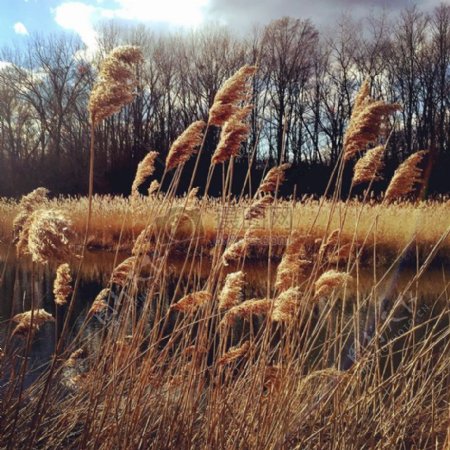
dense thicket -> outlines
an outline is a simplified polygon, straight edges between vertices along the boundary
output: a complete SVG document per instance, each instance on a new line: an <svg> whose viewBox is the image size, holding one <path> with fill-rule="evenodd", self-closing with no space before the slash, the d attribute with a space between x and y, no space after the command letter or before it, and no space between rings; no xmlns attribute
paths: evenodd
<svg viewBox="0 0 450 450"><path fill-rule="evenodd" d="M85 57L82 43L71 35L29 38L26 48L3 48L0 60L11 62L0 70L0 195L19 195L43 184L55 193L85 193L87 189L89 134L87 103L101 57L118 44L127 43L142 46L146 62L138 68L139 87L136 101L97 128L95 192L128 193L137 164L150 149L160 151L162 162L172 142L194 120L205 119L218 87L244 63L258 64L259 68L253 87L252 133L236 162L235 188L238 193L242 183L239 172L245 173L250 160L253 165L252 183L256 186L263 170L281 160L292 162L293 167L285 187L287 193L297 184L297 193L321 193L338 157L355 93L364 79L370 78L374 97L401 104L403 109L388 126L392 129L385 172L387 178L398 164L414 151L429 148L433 168L428 192L449 192L450 187L450 7L442 5L428 15L415 8L405 10L397 17L370 17L358 22L350 19L341 20L332 33L320 32L310 21L296 18L278 19L243 36L226 28L213 25L191 32L158 34L143 26L126 28L115 23L103 24L99 30L99 52L93 61ZM209 128L203 162L206 167L220 130ZM195 184L201 186L203 181L201 169ZM385 189L382 180L375 189ZM223 177L219 167L214 176Z"/></svg>

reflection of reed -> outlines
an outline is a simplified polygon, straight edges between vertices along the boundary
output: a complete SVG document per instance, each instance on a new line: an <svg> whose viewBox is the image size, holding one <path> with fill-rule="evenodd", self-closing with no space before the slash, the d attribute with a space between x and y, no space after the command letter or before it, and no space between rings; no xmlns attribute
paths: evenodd
<svg viewBox="0 0 450 450"><path fill-rule="evenodd" d="M21 258L19 263L13 251L5 262L6 249L3 245L0 249L0 262L2 266L6 263L5 279L1 285L3 299L0 303L3 318L5 311L9 311L9 304L21 305L22 301L21 294L18 288L19 284L30 287L32 265L31 258ZM110 252L87 252L86 261L82 268L82 279L84 283L89 283L100 286L106 285L110 278L114 265L115 254ZM248 296L264 296L267 288L267 261L259 259L258 261L249 260L245 261L243 269L246 274L246 282L245 286ZM427 271L413 291L421 297L431 299L441 294L448 282L449 275L438 268L434 268ZM374 277L373 268L360 269L358 281L346 287L350 296L358 291L364 295L370 293L374 283ZM209 258L197 258L193 265L191 277L197 280L205 281L210 274L211 262ZM412 268L405 268L399 272L393 287L393 295L402 292L416 273ZM179 257L173 257L168 260L169 269L167 281L172 282L178 279L183 267L184 259ZM50 264L48 268L42 270L42 274L47 281L38 285L37 296L41 298L49 294L42 291L42 286L53 282L53 278L57 268L57 264ZM301 267L298 274L298 280L300 284L308 280L312 271ZM238 264L231 264L223 269L223 277L238 270ZM271 278L271 285L274 285L279 261L274 261L272 265ZM129 255L125 253L118 253L117 264L122 263ZM383 268L377 268L377 280L387 271ZM385 286L382 282L378 288L378 292L383 292ZM17 289L11 291L11 279L13 284ZM20 306L13 311L22 310ZM145 277L145 273L141 276Z"/></svg>

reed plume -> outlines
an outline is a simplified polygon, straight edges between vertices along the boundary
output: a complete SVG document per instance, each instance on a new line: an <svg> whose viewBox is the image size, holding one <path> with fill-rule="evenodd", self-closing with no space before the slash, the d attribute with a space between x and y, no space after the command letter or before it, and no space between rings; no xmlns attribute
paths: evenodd
<svg viewBox="0 0 450 450"><path fill-rule="evenodd" d="M230 262L238 260L245 256L248 248L253 245L258 245L262 244L262 241L258 235L256 235L254 228L250 227L247 230L243 238L234 243L227 247L222 255L222 261L225 266L229 266Z"/></svg>
<svg viewBox="0 0 450 450"><path fill-rule="evenodd" d="M415 153L410 156L397 168L384 196L384 200L387 204L399 198L407 195L413 191L415 184L420 184L422 181L422 170L418 167L424 157L429 151L423 150Z"/></svg>
<svg viewBox="0 0 450 450"><path fill-rule="evenodd" d="M47 322L54 322L54 317L49 313L43 309L39 309L35 310L31 310L15 315L12 319L13 322L17 323L17 325L13 331L12 335L17 335L24 336L29 333L33 333L39 330L40 326Z"/></svg>
<svg viewBox="0 0 450 450"><path fill-rule="evenodd" d="M64 364L65 367L70 368L75 368L78 364L81 359L85 359L87 357L87 353L85 349L80 348L71 353L69 357Z"/></svg>
<svg viewBox="0 0 450 450"><path fill-rule="evenodd" d="M259 187L258 191L264 193L272 193L284 182L285 178L285 171L292 165L285 163L273 168L269 170L264 179Z"/></svg>
<svg viewBox="0 0 450 450"><path fill-rule="evenodd" d="M304 246L305 236L300 234L299 232L293 232L290 241L287 246L279 265L278 264L275 287L280 292L293 286L301 269L306 266L308 266L312 263L304 258L306 258L306 251Z"/></svg>
<svg viewBox="0 0 450 450"><path fill-rule="evenodd" d="M220 326L233 326L238 318L249 318L253 315L262 315L266 314L270 311L273 306L273 301L266 299L251 299L233 307L227 311L221 321Z"/></svg>
<svg viewBox="0 0 450 450"><path fill-rule="evenodd" d="M103 61L100 66L99 78L94 86L89 99L89 103L88 107L92 124L97 124L106 118L120 111L122 107L129 103L134 99L135 95L136 82L133 70L133 66L143 60L142 53L138 47L132 46L121 46L112 50Z"/></svg>
<svg viewBox="0 0 450 450"><path fill-rule="evenodd" d="M153 180L150 184L150 185L148 189L148 195L151 196L157 192L160 186L160 184L157 180Z"/></svg>
<svg viewBox="0 0 450 450"><path fill-rule="evenodd" d="M19 239L21 233L31 214L37 209L43 206L47 200L47 196L49 191L45 188L39 187L28 194L22 197L19 203L18 208L18 212L13 222L13 243L17 243Z"/></svg>
<svg viewBox="0 0 450 450"><path fill-rule="evenodd" d="M245 277L243 271L237 271L239 272L234 272L227 275L225 281L224 286L219 294L218 298L219 302L219 309L223 310L231 308L235 306L241 302L243 297L244 279Z"/></svg>
<svg viewBox="0 0 450 450"><path fill-rule="evenodd" d="M365 79L360 88L355 98L353 107L353 111L357 111L354 113L356 114L362 110L366 102L370 102L370 79L366 78L368 79Z"/></svg>
<svg viewBox="0 0 450 450"><path fill-rule="evenodd" d="M46 264L51 260L58 261L65 261L70 257L71 253L69 246L70 241L75 236L71 229L71 222L61 212L54 210L37 210L32 214L22 230L20 234L17 246L19 254L30 254L34 262Z"/></svg>
<svg viewBox="0 0 450 450"><path fill-rule="evenodd" d="M331 295L335 290L340 289L344 287L353 280L352 276L347 273L334 270L329 270L321 275L315 283L315 298L326 297Z"/></svg>
<svg viewBox="0 0 450 450"><path fill-rule="evenodd" d="M175 304L171 305L170 309L176 311L187 313L194 313L197 309L210 302L213 296L207 291L198 291L187 295L183 297Z"/></svg>
<svg viewBox="0 0 450 450"><path fill-rule="evenodd" d="M108 301L111 293L111 289L109 288L103 288L99 293L94 300L93 304L92 304L90 309L88 312L87 317L89 318L101 312L106 310L109 306L108 305Z"/></svg>
<svg viewBox="0 0 450 450"><path fill-rule="evenodd" d="M130 278L130 275L133 271L137 260L137 256L131 256L115 267L111 276L111 282L120 286L124 287L127 282Z"/></svg>
<svg viewBox="0 0 450 450"><path fill-rule="evenodd" d="M155 165L155 161L158 155L158 152L150 151L138 165L135 177L132 186L131 191L133 196L138 196L139 194L138 188L141 184L145 182L146 179L154 173Z"/></svg>
<svg viewBox="0 0 450 450"><path fill-rule="evenodd" d="M197 198L197 196L199 189L198 187L193 187L189 192L186 199L186 207L193 206L194 203Z"/></svg>
<svg viewBox="0 0 450 450"><path fill-rule="evenodd" d="M300 306L301 293L298 287L291 287L283 292L275 299L274 304L273 312L271 317L273 321L278 322L289 322L296 317L298 311Z"/></svg>
<svg viewBox="0 0 450 450"><path fill-rule="evenodd" d="M201 145L203 138L203 131L206 125L204 121L199 120L192 123L173 143L168 153L166 160L166 170L170 170L184 163L196 152L198 147Z"/></svg>
<svg viewBox="0 0 450 450"><path fill-rule="evenodd" d="M244 256L246 252L248 243L243 239L241 239L227 247L222 255L222 261L225 266L229 266L230 262L238 260Z"/></svg>
<svg viewBox="0 0 450 450"><path fill-rule="evenodd" d="M380 179L380 173L383 167L383 157L385 149L385 146L381 145L367 151L357 162L354 167L354 171L353 184L356 185L365 182L369 182Z"/></svg>
<svg viewBox="0 0 450 450"><path fill-rule="evenodd" d="M53 292L55 297L55 303L61 306L67 303L68 296L72 293L72 289L71 282L72 284L72 279L69 266L67 263L63 263L57 268L55 281L54 282Z"/></svg>
<svg viewBox="0 0 450 450"><path fill-rule="evenodd" d="M215 96L213 104L210 109L209 114L209 125L221 126L233 116L239 108L239 104L247 99L249 89L248 80L256 71L256 66L245 65L238 70L234 75L230 77L218 91Z"/></svg>
<svg viewBox="0 0 450 450"><path fill-rule="evenodd" d="M246 355L250 349L250 343L251 342L247 341L242 344L243 345L231 347L227 352L218 359L217 364L219 366L228 365Z"/></svg>
<svg viewBox="0 0 450 450"><path fill-rule="evenodd" d="M217 164L222 163L233 157L238 155L241 145L241 143L246 141L250 132L250 128L246 121L247 117L252 110L252 106L245 106L245 107L237 110L225 123L221 131L220 139L212 158L212 164Z"/></svg>
<svg viewBox="0 0 450 450"><path fill-rule="evenodd" d="M270 195L265 195L252 203L248 209L245 212L244 216L246 220L251 220L263 218L265 215L267 208L273 204L274 198Z"/></svg>
<svg viewBox="0 0 450 450"><path fill-rule="evenodd" d="M366 149L367 145L374 142L378 139L384 118L400 109L400 105L396 104L389 104L382 101L376 101L369 97L369 84L367 80L361 87L356 97L353 109L347 130L344 136L344 160L349 160L357 153Z"/></svg>

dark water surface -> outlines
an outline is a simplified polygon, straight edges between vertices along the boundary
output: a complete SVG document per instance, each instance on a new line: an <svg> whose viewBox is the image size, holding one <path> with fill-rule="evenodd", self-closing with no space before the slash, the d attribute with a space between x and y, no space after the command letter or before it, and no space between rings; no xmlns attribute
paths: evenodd
<svg viewBox="0 0 450 450"><path fill-rule="evenodd" d="M53 284L56 267L51 265L45 267L33 265L29 258L16 259L14 247L0 246L0 348L4 345L5 336L9 327L14 325L9 319L19 313L30 309L33 296L36 307L43 308L54 315L56 314L53 293ZM430 326L437 325L432 320L441 314L438 325L434 330L441 330L450 325L447 313L442 317L442 310L450 310L450 268L442 266L427 270L418 282L414 283L405 295L400 308L393 323L392 333L394 337L418 323L431 320ZM370 333L376 310L383 315L383 307L387 312L390 306L413 278L416 273L411 268L403 269L396 268L383 279L386 269L379 269L375 275L372 269L364 269L358 273L356 286L347 294L353 299L369 295L374 284L374 278L382 280L373 296L376 300L372 305L360 312L363 316L361 322L366 324L365 334ZM72 329L74 333L84 318L94 299L101 289L107 286L113 267L129 255L125 254L116 255L109 252L89 253L83 266L72 322ZM29 383L40 373L54 351L57 330L54 323L48 323L41 328L34 338L31 353ZM246 277L246 298L265 296L268 273L266 264L252 262L245 267ZM200 284L209 275L211 268L209 261L203 260L195 269L194 279ZM178 280L183 261L175 260L170 262L170 273L167 283L175 285ZM84 331L87 336L92 335L92 346L96 343L95 334L101 325L93 320ZM352 315L352 301L347 309L348 314ZM419 334L424 335L428 328L421 328ZM71 267L77 267L76 261L72 261ZM276 271L272 270L272 277Z"/></svg>

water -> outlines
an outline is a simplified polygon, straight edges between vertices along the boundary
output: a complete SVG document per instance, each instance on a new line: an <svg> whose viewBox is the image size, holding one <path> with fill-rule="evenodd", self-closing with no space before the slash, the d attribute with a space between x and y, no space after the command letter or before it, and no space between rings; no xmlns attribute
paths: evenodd
<svg viewBox="0 0 450 450"><path fill-rule="evenodd" d="M448 326L448 315L436 319L450 303L450 268L434 267L428 271L405 292L406 288L416 273L412 268L396 269L383 278L387 269L379 269L375 274L371 268L363 269L358 273L356 285L349 289L347 295L349 300L344 307L346 317L352 317L357 299L360 303L369 295L378 300L359 310L362 327L360 338L362 342L370 339L377 316L382 317L388 313L393 303L400 293L405 293L402 302L389 326L385 339L394 338L421 322L431 321L429 326L420 328L417 333L419 338L424 336L435 324L434 333ZM9 327L14 325L9 319L16 314L30 309L33 296L36 307L43 308L55 317L57 313L53 295L53 283L56 269L56 265L42 266L33 265L29 258L16 258L15 249L0 245L0 348L4 345L4 340ZM112 269L129 255L106 252L88 253L81 274L80 283L75 302L71 325L72 333L76 333L94 299L101 289L107 286ZM41 328L33 340L27 384L31 382L41 373L54 351L56 337L61 330L61 324L56 328L54 323L48 323ZM261 297L265 296L267 283L268 269L265 263L249 262L246 267L246 298ZM170 273L167 278L168 292L173 292L174 287L179 280L183 261L176 259L169 261ZM196 264L193 278L198 288L210 273L211 263L206 258ZM95 345L97 332L100 324L94 320L89 323L84 332ZM346 349L347 357L343 358L342 365L344 369L351 363L351 339ZM375 280L380 281L376 291L371 290ZM77 267L77 261L71 261L71 267ZM273 266L270 272L273 278L276 271ZM64 307L57 314L64 313Z"/></svg>

